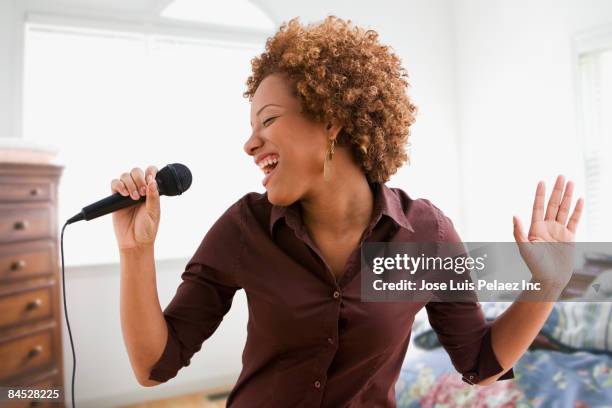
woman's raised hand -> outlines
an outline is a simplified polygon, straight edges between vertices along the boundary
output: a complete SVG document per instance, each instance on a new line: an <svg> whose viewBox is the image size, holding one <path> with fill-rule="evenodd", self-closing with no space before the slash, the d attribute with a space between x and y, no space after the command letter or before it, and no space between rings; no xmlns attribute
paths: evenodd
<svg viewBox="0 0 612 408"><path fill-rule="evenodd" d="M134 200L139 200L142 196L146 196L145 202L116 211L112 213L114 229L119 249L135 249L153 246L158 229L160 218L160 211L159 194L155 178L158 169L154 166L149 166L144 173L141 168L135 167L129 172L123 173L119 179L113 179L111 183L111 189L113 193L117 192L124 196L129 196Z"/></svg>
<svg viewBox="0 0 612 408"><path fill-rule="evenodd" d="M584 205L584 199L578 198L570 217L570 211L572 203L573 182L569 181L565 185L565 178L559 174L549 200L546 210L544 210L545 196L545 184L541 180L537 185L529 233L525 235L519 217L513 216L514 236L522 257L531 271L534 280L543 283L548 283L556 287L564 287L570 279L573 271L574 238Z"/></svg>

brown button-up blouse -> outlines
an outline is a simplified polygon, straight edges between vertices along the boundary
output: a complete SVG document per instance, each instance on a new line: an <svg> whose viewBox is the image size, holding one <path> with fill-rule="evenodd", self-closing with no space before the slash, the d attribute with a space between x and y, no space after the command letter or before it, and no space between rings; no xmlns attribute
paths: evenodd
<svg viewBox="0 0 612 408"><path fill-rule="evenodd" d="M151 370L150 379L163 382L175 377L214 332L230 308L235 291L244 288L248 300L249 316L242 371L228 399L228 407L395 407L395 385L408 345L415 314L425 306L430 321L455 368L467 383L476 383L503 370L491 348L490 323L486 322L479 303L420 302L360 302L360 246L352 253L339 280L334 277L303 225L299 201L286 208L269 204L266 194L249 193L232 205L209 230L182 275L182 281L164 313L168 329L168 340L162 355ZM411 199L404 191L381 184L371 184L375 199L373 216L360 241L461 242L451 220L427 199ZM499 379L514 378L511 369Z"/></svg>

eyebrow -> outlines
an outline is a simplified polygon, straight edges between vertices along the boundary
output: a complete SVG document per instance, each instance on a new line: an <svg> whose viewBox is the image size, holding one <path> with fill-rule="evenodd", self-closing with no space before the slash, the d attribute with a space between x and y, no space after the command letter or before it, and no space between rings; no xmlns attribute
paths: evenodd
<svg viewBox="0 0 612 408"><path fill-rule="evenodd" d="M259 111L255 114L258 115L259 115L263 109L267 107L268 106L276 106L280 107L282 106L277 104L271 103L264 105L263 107L259 109Z"/></svg>
<svg viewBox="0 0 612 408"><path fill-rule="evenodd" d="M277 104L271 103L269 103L260 108L256 114L256 116L258 116L264 108L268 107L269 106L273 106L282 107L282 106ZM252 122L251 125L252 127Z"/></svg>

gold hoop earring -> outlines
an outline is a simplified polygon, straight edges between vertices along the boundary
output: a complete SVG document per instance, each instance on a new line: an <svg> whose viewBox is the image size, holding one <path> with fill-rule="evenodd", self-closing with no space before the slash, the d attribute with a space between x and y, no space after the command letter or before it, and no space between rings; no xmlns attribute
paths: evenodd
<svg viewBox="0 0 612 408"><path fill-rule="evenodd" d="M330 140L330 145L326 153L325 159L324 162L323 170L324 180L329 181L331 177L331 169L332 165L331 162L334 154L335 140L335 139Z"/></svg>

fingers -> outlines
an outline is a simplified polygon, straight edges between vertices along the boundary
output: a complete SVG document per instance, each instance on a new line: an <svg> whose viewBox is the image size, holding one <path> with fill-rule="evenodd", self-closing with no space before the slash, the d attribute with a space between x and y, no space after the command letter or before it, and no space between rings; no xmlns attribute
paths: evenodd
<svg viewBox="0 0 612 408"><path fill-rule="evenodd" d="M118 192L125 196L129 195L132 199L137 200L146 195L148 188L148 184L145 178L145 173L139 167L134 167L130 172L126 172L121 175L119 179L113 179L111 183L111 190L114 192ZM149 166L146 171L148 175L154 179L158 169L154 166Z"/></svg>
<svg viewBox="0 0 612 408"><path fill-rule="evenodd" d="M579 222L581 215L583 211L584 204L584 200L581 198L579 198L576 204L573 212L571 216L567 225L567 227L571 232L575 234L577 226Z"/></svg>
<svg viewBox="0 0 612 408"><path fill-rule="evenodd" d="M528 242L528 239L525 237L521 222L517 216L513 216L513 223L514 227L513 234L515 239L517 243L523 243Z"/></svg>
<svg viewBox="0 0 612 408"><path fill-rule="evenodd" d="M131 174L126 172L121 174L120 179L124 184L128 191L131 197L136 200L139 199L139 195L137 191L137 187L134 181L131 176Z"/></svg>
<svg viewBox="0 0 612 408"><path fill-rule="evenodd" d="M145 180L144 173L141 168L136 167L131 170L130 174L136 186L139 197L138 198L141 196L145 196L146 194L146 185Z"/></svg>
<svg viewBox="0 0 612 408"><path fill-rule="evenodd" d="M147 211L151 217L155 220L159 220L160 211L159 194L155 177L149 173L147 183L147 196L145 204Z"/></svg>
<svg viewBox="0 0 612 408"><path fill-rule="evenodd" d="M561 202L561 199L565 182L564 176L560 175L557 178L550 197L544 219L547 220L555 220L557 216Z"/></svg>
<svg viewBox="0 0 612 408"><path fill-rule="evenodd" d="M564 225L565 225L569 212L571 205L574 185L572 181L568 181L566 185L562 200L560 205L559 210L556 216L556 221Z"/></svg>
<svg viewBox="0 0 612 408"><path fill-rule="evenodd" d="M532 215L532 225L536 222L544 220L549 221L555 221L565 225L571 207L574 185L573 181L568 181L566 185L564 175L559 175L556 180L545 214L544 213L545 189L544 182L540 181L537 186ZM584 207L584 201L581 197L577 202L573 212L566 227L573 233L575 233ZM520 226L520 222L517 217L515 224L515 239L516 237L516 224Z"/></svg>
<svg viewBox="0 0 612 408"><path fill-rule="evenodd" d="M532 214L532 221L531 219L532 224L543 219L544 215L545 188L544 182L539 180L536 190Z"/></svg>
<svg viewBox="0 0 612 408"><path fill-rule="evenodd" d="M111 182L111 192L114 193L118 192L119 193L124 196L126 196L130 195L130 194L124 183L121 180L117 179L113 179Z"/></svg>
<svg viewBox="0 0 612 408"><path fill-rule="evenodd" d="M145 182L148 186L150 178L150 175L153 180L155 178L158 171L157 167L153 165L149 165L145 171Z"/></svg>

